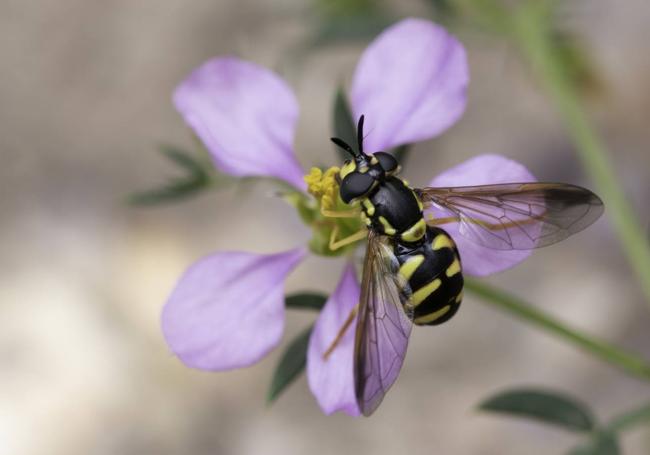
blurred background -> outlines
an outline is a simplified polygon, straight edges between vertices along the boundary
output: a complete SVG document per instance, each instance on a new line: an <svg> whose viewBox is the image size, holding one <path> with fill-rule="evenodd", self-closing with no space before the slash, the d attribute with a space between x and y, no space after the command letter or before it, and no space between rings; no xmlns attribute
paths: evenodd
<svg viewBox="0 0 650 455"><path fill-rule="evenodd" d="M322 415L302 376L273 406L265 406L265 396L279 351L249 369L213 375L188 369L169 352L159 329L160 310L179 276L189 264L206 253L230 248L272 253L307 242L310 234L287 205L271 196L272 188L264 185L207 192L185 202L143 209L124 203L129 193L155 186L178 171L155 151L160 142L193 147L192 137L169 100L175 85L200 63L215 55L234 54L278 70L295 89L302 109L295 148L303 166L335 164L336 157L329 143L332 99L337 85L349 82L356 61L372 35L315 46L324 7L297 0L144 0L31 2L0 0L0 324L0 455L81 454L320 454L339 453L475 455L541 455L561 453L578 441L573 434L535 424L476 412L477 402L502 388L524 385L555 387L581 397L604 419L644 401L649 395L647 386L469 296L455 320L440 327L415 329L402 377L373 417L366 419ZM526 164L540 179L594 186L583 174L563 128L535 78L510 45L463 27L455 30L468 50L472 78L466 116L442 137L414 148L405 174L418 187L446 168L481 152L500 153ZM598 82L588 96L588 110L611 150L617 172L646 227L649 223L650 115L650 6L646 0L565 2L561 24L581 39ZM536 252L525 264L490 279L569 323L650 358L650 315L605 216L592 228L562 244ZM343 261L311 257L290 277L287 290L333 290ZM415 15L436 19L436 11L422 0L384 1L387 20ZM650 430L626 433L622 441L627 454L650 454ZM289 313L286 341L309 324L316 314Z"/></svg>

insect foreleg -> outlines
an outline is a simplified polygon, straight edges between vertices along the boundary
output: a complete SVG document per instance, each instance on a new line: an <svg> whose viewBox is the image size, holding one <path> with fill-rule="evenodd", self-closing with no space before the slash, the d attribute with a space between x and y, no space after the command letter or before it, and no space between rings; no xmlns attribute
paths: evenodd
<svg viewBox="0 0 650 455"><path fill-rule="evenodd" d="M334 211L321 208L321 214L326 217L335 218L354 218L360 216L361 210L357 208L343 211Z"/></svg>
<svg viewBox="0 0 650 455"><path fill-rule="evenodd" d="M352 310L333 341L323 355L323 359L327 360L329 356L337 346L354 320L357 314L359 305L358 303Z"/></svg>
<svg viewBox="0 0 650 455"><path fill-rule="evenodd" d="M335 240L339 233L339 226L335 225L330 236L329 245L328 245L330 250L333 251L350 244L363 239L367 237L367 230L368 229L364 228L357 232L349 236L342 239Z"/></svg>
<svg viewBox="0 0 650 455"><path fill-rule="evenodd" d="M432 215L430 217L426 218L426 224L430 226L436 226L450 223L459 221L459 218L455 217L434 218Z"/></svg>

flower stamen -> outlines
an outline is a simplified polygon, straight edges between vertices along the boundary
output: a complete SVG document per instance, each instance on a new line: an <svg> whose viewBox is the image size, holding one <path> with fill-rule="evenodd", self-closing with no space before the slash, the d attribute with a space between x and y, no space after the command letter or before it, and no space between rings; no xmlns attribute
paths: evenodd
<svg viewBox="0 0 650 455"><path fill-rule="evenodd" d="M303 177L308 186L308 192L321 202L321 210L335 210L336 208L339 190L339 185L336 178L340 171L339 167L334 166L329 168L324 172L318 168L312 167L309 174Z"/></svg>
<svg viewBox="0 0 650 455"><path fill-rule="evenodd" d="M328 256L340 255L352 249L359 242L366 238L367 230L361 220L362 212L358 204L352 206L347 204L341 199L339 182L340 168L335 165L325 170L313 167L303 180L307 183L307 192L314 197L316 203L313 209L313 216L309 222L314 234L309 247L317 254Z"/></svg>

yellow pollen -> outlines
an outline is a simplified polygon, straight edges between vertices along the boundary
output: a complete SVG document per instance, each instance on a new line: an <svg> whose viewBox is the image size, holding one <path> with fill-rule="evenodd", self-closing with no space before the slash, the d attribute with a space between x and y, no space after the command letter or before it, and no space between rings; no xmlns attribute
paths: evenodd
<svg viewBox="0 0 650 455"><path fill-rule="evenodd" d="M324 172L320 169L315 167L311 168L310 172L303 178L308 186L308 192L320 201L322 209L331 210L335 209L336 203L338 197L339 187L336 178L341 169L335 166L329 168Z"/></svg>

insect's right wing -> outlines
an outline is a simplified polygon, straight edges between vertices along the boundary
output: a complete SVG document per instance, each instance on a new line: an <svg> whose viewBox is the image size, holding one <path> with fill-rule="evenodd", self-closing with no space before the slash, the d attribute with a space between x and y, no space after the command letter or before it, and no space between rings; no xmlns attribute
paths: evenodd
<svg viewBox="0 0 650 455"><path fill-rule="evenodd" d="M374 412L399 374L405 356L411 329L412 312L410 308L410 291L407 284L398 273L399 265L391 249L387 244L386 237L370 231L364 264L361 288L361 295L355 341L354 374L356 399L362 413L367 416Z"/></svg>
<svg viewBox="0 0 650 455"><path fill-rule="evenodd" d="M453 215L447 222L457 222L459 226L459 233L485 247L501 250L527 250L554 244L585 228L597 220L603 212L603 203L595 194L584 188L568 184L535 182L536 183L515 183L443 188L424 188L415 190L425 206L432 206Z"/></svg>

